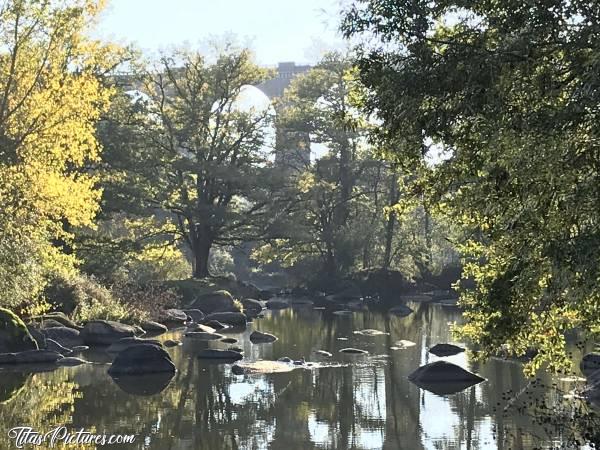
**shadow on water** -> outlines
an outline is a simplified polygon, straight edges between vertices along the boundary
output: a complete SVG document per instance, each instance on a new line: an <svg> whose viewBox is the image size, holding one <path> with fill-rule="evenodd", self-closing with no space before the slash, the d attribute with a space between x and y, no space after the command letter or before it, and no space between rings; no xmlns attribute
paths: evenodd
<svg viewBox="0 0 600 450"><path fill-rule="evenodd" d="M426 349L440 342L451 342L449 323L460 320L460 311L434 304L411 303L414 313L405 318L393 317L377 312L355 312L347 317L305 307L269 312L264 318L255 320L246 332L237 330L228 334L238 340L246 360L277 359L285 356L317 363L313 368L300 367L287 373L234 375L229 364L212 364L197 357L198 352L207 348L229 348L227 344L218 341L204 342L184 340L184 345L169 349L177 368L175 375L111 378L107 373L108 364L97 364L58 369L48 373L4 372L0 381L0 448L12 448L6 432L14 426L27 425L43 431L60 424L75 428L93 429L138 436L135 444L108 448L193 449L217 450L222 449L388 449L392 450L451 449L489 449L580 448L566 446L578 431L549 428L538 420L548 411L567 413L569 407L583 404L575 399L565 400L560 392L571 392L575 384L544 375L537 381L524 379L521 364L499 360L477 365L465 352L444 359L483 376L487 381L450 395L440 395L421 389L407 379L408 374L421 365L441 359L428 353ZM271 344L252 345L248 335L254 329L275 334L279 339ZM338 352L347 346L367 350L369 355L346 355ZM110 357L99 351L85 356L101 363L110 362ZM370 336L353 333L365 329L375 329L388 334ZM416 345L393 351L398 340L412 341ZM181 339L181 330L164 334L160 339ZM317 354L318 349L330 352L332 357Z"/></svg>

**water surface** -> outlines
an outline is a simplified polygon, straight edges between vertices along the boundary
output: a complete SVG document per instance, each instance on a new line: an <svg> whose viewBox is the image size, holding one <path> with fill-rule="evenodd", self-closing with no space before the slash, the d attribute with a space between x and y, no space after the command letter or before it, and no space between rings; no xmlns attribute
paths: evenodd
<svg viewBox="0 0 600 450"><path fill-rule="evenodd" d="M543 375L539 380L525 379L519 362L494 359L478 365L465 353L445 358L483 376L488 380L454 395L439 396L419 388L407 380L407 375L421 365L439 359L426 351L438 342L451 342L450 323L461 320L459 309L438 304L410 303L415 312L406 318L391 317L379 312L356 312L349 316L340 316L306 306L271 312L253 322L245 333L233 333L248 360L275 359L286 356L317 363L314 368L299 368L291 372L262 375L234 375L229 364L214 364L196 358L194 354L204 347L227 348L228 344L184 341L184 345L169 350L179 371L170 381L155 377L143 377L116 383L107 373L110 357L100 350L83 355L97 364L37 373L3 370L0 376L0 448L14 448L6 436L12 426L30 425L42 431L61 425L107 433L137 434L136 444L111 448L188 449L341 449L486 449L583 448L569 445L570 435L569 419L545 422L541 417L554 407L568 415L576 399L564 398L577 384ZM280 339L272 344L252 345L247 337L253 328L275 334ZM344 346L369 350L369 356L353 356L338 353ZM364 337L353 332L362 329L376 329L390 334ZM397 340L412 340L416 345L402 350L391 350ZM181 339L181 331L174 331L159 337ZM332 358L315 355L317 349L333 353Z"/></svg>

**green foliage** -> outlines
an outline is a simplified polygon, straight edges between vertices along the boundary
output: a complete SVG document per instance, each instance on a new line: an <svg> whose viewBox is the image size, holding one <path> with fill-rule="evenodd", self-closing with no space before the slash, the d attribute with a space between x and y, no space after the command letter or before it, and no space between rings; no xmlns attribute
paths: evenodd
<svg viewBox="0 0 600 450"><path fill-rule="evenodd" d="M359 0L348 12L344 26L347 35L376 33L380 45L359 47L361 78L370 92L365 105L381 117L383 124L378 134L387 144L396 159L419 174L414 180L414 194L426 196L427 202L461 227L466 238L460 242L467 276L476 282L476 290L464 290L461 299L468 321L460 333L481 345L483 356L497 353L503 344L519 356L531 346L539 351L528 369L533 370L547 364L550 369L566 368L565 334L576 327L593 334L600 330L599 252L600 232L598 216L600 168L598 111L600 84L598 74L600 26L597 4L556 0L541 3L513 0L498 2L479 1L399 2L388 0ZM446 152L447 159L432 167L423 165L423 156L434 150Z"/></svg>

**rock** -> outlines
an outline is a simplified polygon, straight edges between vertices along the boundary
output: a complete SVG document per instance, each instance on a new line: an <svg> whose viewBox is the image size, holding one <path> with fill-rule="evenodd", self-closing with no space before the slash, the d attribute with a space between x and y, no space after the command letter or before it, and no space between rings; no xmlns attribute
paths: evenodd
<svg viewBox="0 0 600 450"><path fill-rule="evenodd" d="M276 310L286 309L286 308L290 307L290 305L288 301L280 298L275 298L268 300L266 303L266 307L267 309Z"/></svg>
<svg viewBox="0 0 600 450"><path fill-rule="evenodd" d="M340 316L351 316L355 313L353 311L347 310L337 310L339 311L334 311L332 314Z"/></svg>
<svg viewBox="0 0 600 450"><path fill-rule="evenodd" d="M189 306L193 309L198 309L208 314L216 312L239 312L239 311L235 304L231 293L225 290L219 290L212 293L206 294L199 297Z"/></svg>
<svg viewBox="0 0 600 450"><path fill-rule="evenodd" d="M176 369L168 353L161 347L150 344L133 345L118 353L108 372L112 375L123 374L127 375L147 373L157 373L161 372L174 373Z"/></svg>
<svg viewBox="0 0 600 450"><path fill-rule="evenodd" d="M184 309L183 312L188 316L195 322L198 323L204 320L205 318L205 313L198 309Z"/></svg>
<svg viewBox="0 0 600 450"><path fill-rule="evenodd" d="M64 356L67 356L73 353L73 350L65 347L60 344L57 342L51 339L47 339L46 342L47 344L45 349L59 353Z"/></svg>
<svg viewBox="0 0 600 450"><path fill-rule="evenodd" d="M44 329L46 328L61 327L65 325L56 320L50 318L42 321L40 328Z"/></svg>
<svg viewBox="0 0 600 450"><path fill-rule="evenodd" d="M170 383L175 374L174 372L161 372L159 373L149 373L129 375L115 374L117 375L112 377L114 382L120 389L129 394L137 396L153 396L162 392Z"/></svg>
<svg viewBox="0 0 600 450"><path fill-rule="evenodd" d="M31 335L24 322L16 315L12 312L4 308L0 308L0 353L10 353L31 350L37 350L38 346L36 341Z"/></svg>
<svg viewBox="0 0 600 450"><path fill-rule="evenodd" d="M454 364L443 361L437 361L423 366L411 373L408 377L409 380L421 388L428 390L439 395L445 395L458 392L475 384L485 381L485 379Z"/></svg>
<svg viewBox="0 0 600 450"><path fill-rule="evenodd" d="M255 344L264 343L269 343L273 342L277 340L277 337L271 334L258 331L257 332L256 330L251 333L249 338L251 342Z"/></svg>
<svg viewBox="0 0 600 450"><path fill-rule="evenodd" d="M45 335L38 329L34 327L36 326L31 325L27 325L28 330L32 337L33 337L37 344L39 349L45 349L47 344L46 343L46 339Z"/></svg>
<svg viewBox="0 0 600 450"><path fill-rule="evenodd" d="M230 327L216 320L210 320L206 322L202 325L209 327L215 331L221 330L229 328Z"/></svg>
<svg viewBox="0 0 600 450"><path fill-rule="evenodd" d="M243 353L243 349L239 347L233 346L231 347L229 347L228 350L234 351L239 353Z"/></svg>
<svg viewBox="0 0 600 450"><path fill-rule="evenodd" d="M74 346L72 349L73 352L76 353L82 352L88 350L89 350L89 346L82 345L80 346Z"/></svg>
<svg viewBox="0 0 600 450"><path fill-rule="evenodd" d="M232 372L239 375L244 374L259 374L280 373L289 372L295 369L294 365L280 361L269 361L259 360L261 361L245 362L241 362L237 363L232 366Z"/></svg>
<svg viewBox="0 0 600 450"><path fill-rule="evenodd" d="M47 363L51 363L63 358L61 354L53 351L47 350L30 350L26 351L15 353L15 364L28 364Z"/></svg>
<svg viewBox="0 0 600 450"><path fill-rule="evenodd" d="M205 359L211 359L227 361L235 361L239 360L243 358L242 354L238 352L229 350L205 349L197 354L198 358Z"/></svg>
<svg viewBox="0 0 600 450"><path fill-rule="evenodd" d="M181 341L168 339L163 342L163 345L168 348L176 347L180 345L182 345Z"/></svg>
<svg viewBox="0 0 600 450"><path fill-rule="evenodd" d="M238 342L238 340L234 338L228 337L221 339L221 342L230 344L234 344Z"/></svg>
<svg viewBox="0 0 600 450"><path fill-rule="evenodd" d="M187 314L183 311L178 309L167 309L160 312L159 319L160 323L177 324L183 324L187 322L188 318Z"/></svg>
<svg viewBox="0 0 600 450"><path fill-rule="evenodd" d="M118 353L132 346L137 345L147 345L145 344L156 345L162 348L162 343L157 340L146 339L142 339L135 337L128 337L120 339L117 341L112 343L106 350L107 352L112 353Z"/></svg>
<svg viewBox="0 0 600 450"><path fill-rule="evenodd" d="M140 325L142 329L146 332L151 333L163 333L168 331L168 328L164 325L160 323L152 321L145 321L140 324Z"/></svg>
<svg viewBox="0 0 600 450"><path fill-rule="evenodd" d="M439 357L455 355L465 351L465 349L461 347L455 345L444 343L437 344L428 350L429 352Z"/></svg>
<svg viewBox="0 0 600 450"><path fill-rule="evenodd" d="M291 358L287 357L281 357L280 359L279 357L277 361L291 364L294 361Z"/></svg>
<svg viewBox="0 0 600 450"><path fill-rule="evenodd" d="M397 305L392 308L388 311L391 315L392 314L402 317L405 317L411 314L413 311L412 309L405 305Z"/></svg>
<svg viewBox="0 0 600 450"><path fill-rule="evenodd" d="M51 321L60 323L62 326L75 329L81 330L81 327L73 322L67 315L62 312L52 312L39 316L34 316L30 318L33 321L39 322L40 321Z"/></svg>
<svg viewBox="0 0 600 450"><path fill-rule="evenodd" d="M368 354L368 351L362 350L363 349L349 348L344 348L339 350L340 353L355 354Z"/></svg>
<svg viewBox="0 0 600 450"><path fill-rule="evenodd" d="M259 291L259 296L257 297L261 300L267 300L271 299L274 295L274 294L271 290L265 289Z"/></svg>
<svg viewBox="0 0 600 450"><path fill-rule="evenodd" d="M390 348L393 350L400 350L416 346L416 343L408 340L400 340L395 342L393 347Z"/></svg>
<svg viewBox="0 0 600 450"><path fill-rule="evenodd" d="M81 332L81 336L85 345L109 345L123 338L135 336L135 330L130 326L118 322L102 320L95 320L87 323Z"/></svg>
<svg viewBox="0 0 600 450"><path fill-rule="evenodd" d="M600 352L592 352L584 355L580 363L580 369L584 376L588 377L588 376L597 371L600 370Z"/></svg>
<svg viewBox="0 0 600 450"><path fill-rule="evenodd" d="M207 341L216 340L224 338L224 336L216 333L208 333L199 331L197 332L189 332L185 333L185 337L199 340L203 340Z"/></svg>
<svg viewBox="0 0 600 450"><path fill-rule="evenodd" d="M297 366L304 365L306 364L306 362L304 358L300 358L302 359L292 361L294 362L292 363Z"/></svg>
<svg viewBox="0 0 600 450"><path fill-rule="evenodd" d="M333 356L332 353L329 352L324 350L317 350L316 349L315 354L326 357L331 357Z"/></svg>
<svg viewBox="0 0 600 450"><path fill-rule="evenodd" d="M254 299L248 298L242 300L242 304L244 309L244 313L248 315L256 315L260 313L264 307L262 302L259 301Z"/></svg>
<svg viewBox="0 0 600 450"><path fill-rule="evenodd" d="M11 364L15 364L16 362L16 354L14 353L0 353L0 365Z"/></svg>
<svg viewBox="0 0 600 450"><path fill-rule="evenodd" d="M206 321L210 321L215 320L221 323L234 326L246 326L247 319L245 314L238 312L219 312L215 313L212 313L206 316Z"/></svg>
<svg viewBox="0 0 600 450"><path fill-rule="evenodd" d="M75 357L64 357L64 358L57 360L57 365L62 366L67 366L71 367L89 363L88 361Z"/></svg>
<svg viewBox="0 0 600 450"><path fill-rule="evenodd" d="M354 331L354 334L357 334L367 336L374 336L389 335L389 333L373 329L364 329L366 330Z"/></svg>
<svg viewBox="0 0 600 450"><path fill-rule="evenodd" d="M294 306L314 306L314 301L306 297L293 297L291 300L291 304Z"/></svg>
<svg viewBox="0 0 600 450"><path fill-rule="evenodd" d="M186 331L190 332L195 331L200 331L208 333L213 333L217 330L216 329L206 325L194 323L194 324L189 325L186 330Z"/></svg>
<svg viewBox="0 0 600 450"><path fill-rule="evenodd" d="M84 345L84 342L82 338L79 330L74 329L66 327L58 327L46 329L41 331L44 336L48 339L51 339L57 342L64 347L68 348L72 348L76 346Z"/></svg>

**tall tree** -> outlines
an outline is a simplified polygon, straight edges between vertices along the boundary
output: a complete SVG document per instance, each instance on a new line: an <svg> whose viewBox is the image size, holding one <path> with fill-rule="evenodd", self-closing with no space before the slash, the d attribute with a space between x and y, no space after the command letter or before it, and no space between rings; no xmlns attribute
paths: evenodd
<svg viewBox="0 0 600 450"><path fill-rule="evenodd" d="M75 0L62 2L22 0L9 0L0 4L0 35L2 42L0 56L0 304L16 307L30 307L44 285L45 277L50 271L72 269L73 261L57 243L65 243L70 237L67 227L90 224L98 207L99 192L95 187L95 178L84 171L86 165L99 157L99 147L95 137L95 125L102 111L107 107L111 91L102 83L102 77L121 60L121 52L88 38L89 30L100 9L100 2L89 0Z"/></svg>
<svg viewBox="0 0 600 450"><path fill-rule="evenodd" d="M542 2L511 0L501 2L444 0L435 1L358 0L347 12L344 24L346 35L376 37L359 49L361 78L370 90L369 107L383 119L380 136L389 141L401 142L402 156L424 175L413 189L418 196L424 193L461 226L469 238L462 243L466 276L476 280L476 289L463 292L462 300L468 321L461 332L481 345L485 356L504 346L521 355L531 346L539 351L530 368L549 362L552 368L567 364L564 347L565 333L576 326L593 333L600 332L600 292L598 288L600 248L600 182L599 112L600 6L597 2L557 0ZM429 171L422 168L422 149L430 146L448 151L448 158Z"/></svg>
<svg viewBox="0 0 600 450"><path fill-rule="evenodd" d="M117 195L136 204L138 213L156 214L173 222L165 231L185 243L193 256L193 277L209 277L209 254L214 244L223 245L260 237L268 228L267 207L274 199L270 185L277 177L272 172L268 142L271 109L245 105L242 97L248 87L260 83L270 74L255 64L249 51L228 48L212 62L198 52L178 51L161 57L156 64L148 65L140 72L136 82L140 92L133 111L115 116L105 124L104 137L107 143L107 150L115 154L109 183L118 186ZM109 129L118 129L120 135L128 136L124 142L112 139Z"/></svg>

